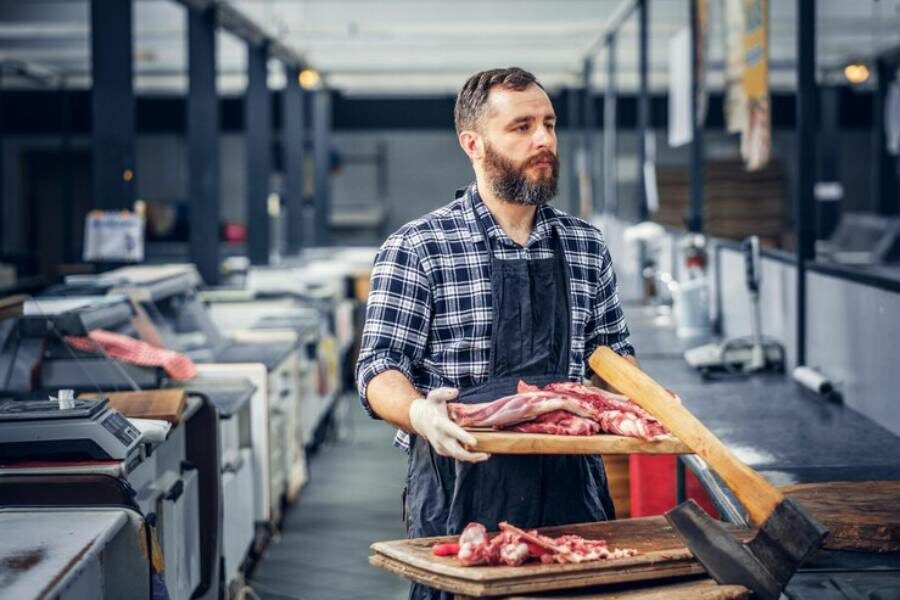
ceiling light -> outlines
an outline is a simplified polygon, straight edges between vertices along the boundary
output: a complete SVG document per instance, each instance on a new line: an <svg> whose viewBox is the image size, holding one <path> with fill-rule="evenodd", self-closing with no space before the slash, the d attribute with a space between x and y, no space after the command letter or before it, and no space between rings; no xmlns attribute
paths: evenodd
<svg viewBox="0 0 900 600"><path fill-rule="evenodd" d="M305 89L310 90L317 87L321 79L319 72L313 69L305 69L300 72L298 79L300 85Z"/></svg>
<svg viewBox="0 0 900 600"><path fill-rule="evenodd" d="M865 82L869 79L870 71L867 65L857 60L846 65L843 71L844 75L849 82L853 84L860 84Z"/></svg>

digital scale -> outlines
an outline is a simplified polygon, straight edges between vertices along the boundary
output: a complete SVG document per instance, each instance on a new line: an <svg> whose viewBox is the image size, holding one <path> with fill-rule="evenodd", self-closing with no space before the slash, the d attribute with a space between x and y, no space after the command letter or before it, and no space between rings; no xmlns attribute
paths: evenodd
<svg viewBox="0 0 900 600"><path fill-rule="evenodd" d="M126 460L133 456L139 448L142 433L120 413L108 405L108 400L104 398L97 400L72 400L70 408L60 408L60 403L52 400L0 400L0 460L26 460L47 461L70 460Z"/></svg>

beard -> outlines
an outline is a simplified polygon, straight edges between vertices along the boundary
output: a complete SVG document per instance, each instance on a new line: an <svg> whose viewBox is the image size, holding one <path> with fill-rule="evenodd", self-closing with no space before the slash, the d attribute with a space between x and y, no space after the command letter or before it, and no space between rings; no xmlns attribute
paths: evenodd
<svg viewBox="0 0 900 600"><path fill-rule="evenodd" d="M487 143L485 149L485 167L491 190L498 198L514 204L541 206L548 203L558 194L559 160L553 152L547 150L517 166L512 161L495 150ZM541 161L551 161L549 172L540 171L537 180L530 179L526 170Z"/></svg>

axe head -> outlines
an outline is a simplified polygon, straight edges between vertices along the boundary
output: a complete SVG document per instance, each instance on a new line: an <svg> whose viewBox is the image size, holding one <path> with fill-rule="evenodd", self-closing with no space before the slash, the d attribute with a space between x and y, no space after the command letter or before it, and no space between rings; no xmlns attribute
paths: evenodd
<svg viewBox="0 0 900 600"><path fill-rule="evenodd" d="M793 574L805 559L822 546L828 531L789 497L780 502L752 539L746 543L737 540L693 501L689 500L668 511L666 518L687 546L714 579L719 583L743 585L763 600L777 600Z"/></svg>

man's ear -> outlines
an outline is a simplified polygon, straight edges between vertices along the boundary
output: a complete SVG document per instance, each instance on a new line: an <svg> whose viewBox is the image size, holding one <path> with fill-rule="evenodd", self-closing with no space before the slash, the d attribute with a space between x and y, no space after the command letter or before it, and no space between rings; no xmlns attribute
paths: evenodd
<svg viewBox="0 0 900 600"><path fill-rule="evenodd" d="M460 145L463 150L472 161L479 160L484 156L484 141L480 134L471 130L466 130L459 133L458 137Z"/></svg>

